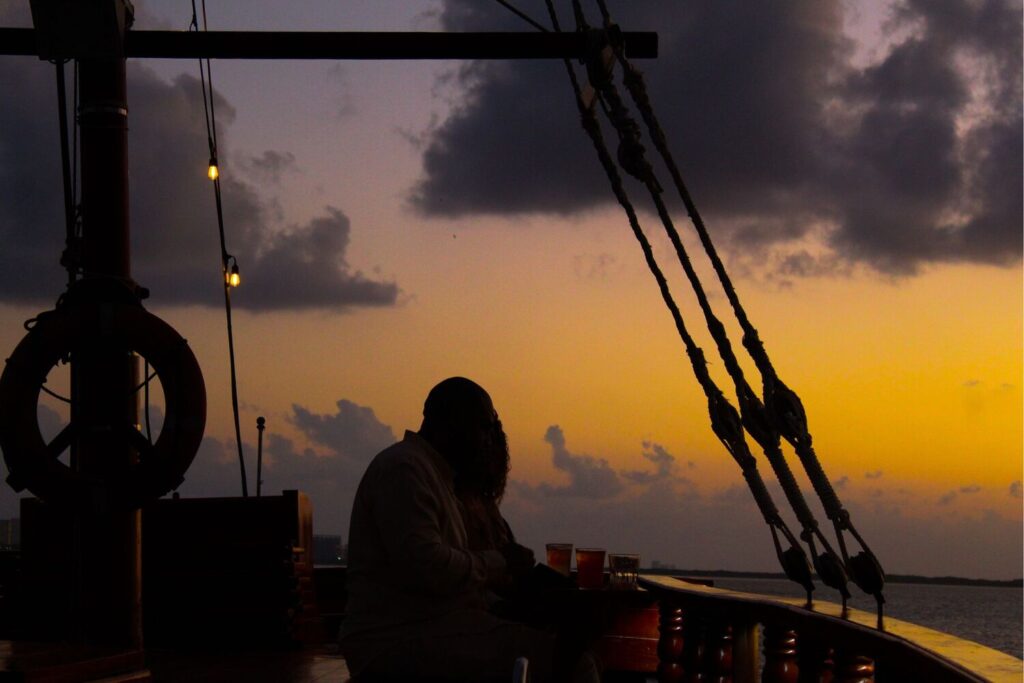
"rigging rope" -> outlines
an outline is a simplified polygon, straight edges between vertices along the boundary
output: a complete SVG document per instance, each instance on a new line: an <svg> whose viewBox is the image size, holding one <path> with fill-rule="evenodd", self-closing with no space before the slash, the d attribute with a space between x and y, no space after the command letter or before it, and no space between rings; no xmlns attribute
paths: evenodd
<svg viewBox="0 0 1024 683"><path fill-rule="evenodd" d="M76 181L73 169L77 160L77 153L73 162L69 149L65 65L68 60L55 60L58 103L58 113L65 222L65 250L61 258L61 263L67 271L69 286L75 282L79 265L75 248L76 203L74 186ZM77 65L75 71L75 103L77 106ZM77 144L77 125L76 123L75 141Z"/></svg>
<svg viewBox="0 0 1024 683"><path fill-rule="evenodd" d="M750 322L670 151L667 144L667 138L656 116L648 95L642 73L628 61L620 44L612 41L611 46L616 60L623 67L623 82L644 119L648 132L667 168L743 331L743 344L762 376L765 403L748 404L758 415L752 431L744 413L744 423L753 437L762 447L775 470L805 532L805 541L818 536L826 552L815 560L831 565L818 568L826 584L840 589L846 599L845 577L836 574L835 553L818 527L779 449L780 434L793 446L834 527L844 562L855 583L868 593L874 595L881 610L884 575L875 556L856 530L829 481L814 451L805 412L798 396L779 379L756 330ZM865 551L855 558L849 558L843 534L848 529ZM596 0L607 31L614 36L613 23L605 0ZM752 392L744 380L742 392ZM716 328L709 320L709 326L714 336ZM682 245L673 237L678 252ZM841 580L842 588L831 582ZM731 361L723 354L727 367ZM745 399L740 398L742 413Z"/></svg>
<svg viewBox="0 0 1024 683"><path fill-rule="evenodd" d="M618 157L621 165L645 185L696 297L724 365L734 384L742 423L746 430L761 447L781 484L784 492L804 530L802 536L808 544L818 572L826 584L840 591L844 606L849 595L846 585L846 575L841 563L817 524L781 451L779 433L774 427L765 407L747 381L736 357L723 324L714 314L702 283L694 268L664 201L662 191L640 139L640 130L624 103L611 77L612 60L606 64L592 59L589 66L592 82L597 86L604 109L619 135L620 144ZM592 34L603 38L601 43L595 42L594 49L602 49L602 59L608 50L620 55L622 46L602 42L607 32ZM573 0L577 23L583 31L589 30L579 0ZM816 536L821 542L825 553L819 556L814 542Z"/></svg>
<svg viewBox="0 0 1024 683"><path fill-rule="evenodd" d="M640 245L649 269L657 281L663 299L671 314L689 357L693 371L707 398L713 431L739 465L763 517L771 530L776 551L787 576L804 587L808 594L808 602L813 588L810 576L810 567L803 549L780 515L756 466L756 462L747 445L740 416L711 378L704 355L687 330L680 311L672 296L666 279L655 259L652 248L641 227L635 210L627 194L620 175L604 142L599 123L591 108L587 104L571 63L566 58L564 61L574 93L582 124L592 142L618 201L626 213L635 237ZM555 32L561 31L552 0L546 0L549 13ZM783 552L777 533L782 533L791 546Z"/></svg>
<svg viewBox="0 0 1024 683"><path fill-rule="evenodd" d="M237 273L237 259L227 251L225 233L217 151L217 142L214 97L210 59L205 57L206 66L204 75L204 58L200 58L199 63L211 169L217 169L216 176L211 178L214 188L217 221L221 251L222 274L228 343L232 410L243 497L247 497L248 493L243 446L241 437L231 304L229 278L233 270ZM191 0L192 8L192 16L189 31L200 31L195 0ZM206 14L205 0L201 0L203 32L208 30Z"/></svg>

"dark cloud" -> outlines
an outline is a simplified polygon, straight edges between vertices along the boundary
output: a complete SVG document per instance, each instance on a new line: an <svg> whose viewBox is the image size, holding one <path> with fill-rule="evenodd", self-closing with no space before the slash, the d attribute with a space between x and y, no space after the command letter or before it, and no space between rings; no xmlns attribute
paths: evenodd
<svg viewBox="0 0 1024 683"><path fill-rule="evenodd" d="M648 484L667 479L672 477L676 458L661 445L650 441L644 441L643 445L642 457L656 466L653 472L646 470L623 470L620 475L629 482L640 484Z"/></svg>
<svg viewBox="0 0 1024 683"><path fill-rule="evenodd" d="M151 289L155 304L222 305L219 246L212 188L204 173L207 156L205 124L199 79L184 74L169 83L138 63L128 63L133 271L139 283ZM252 309L317 308L341 310L354 306L393 306L399 291L396 283L377 280L352 269L346 260L351 230L347 217L337 208L326 207L320 216L303 225L282 226L276 203L248 178L271 184L295 164L288 151L272 150L256 155L238 153L238 173L233 173L229 130L235 114L230 104L218 95L215 101L218 120L227 247L239 262L244 285L232 296L235 306ZM34 58L0 58L0 87L7 96L0 112L0 237L5 247L0 253L0 301L51 303L63 288L66 277L58 264L65 243L56 102L53 67Z"/></svg>
<svg viewBox="0 0 1024 683"><path fill-rule="evenodd" d="M1021 11L1014 1L897 2L890 23L894 44L876 63L855 65L851 42L843 33L843 4L840 0L787 3L783 6L704 0L683 5L640 0L614 7L624 28L659 31L661 58L645 67L650 93L694 195L720 241L736 255L769 249L778 253L763 262L797 278L843 271L860 262L889 273L909 274L925 263L962 261L1005 265L1018 262L1022 250ZM423 156L424 174L411 196L413 205L427 215L574 213L613 201L579 123L561 63L471 64L455 74L467 91L463 102L431 135ZM441 18L446 28L462 30L525 29L515 16L465 0L446 0ZM811 236L830 251L813 257L803 244ZM520 6L534 17L546 17L542 3L536 0Z"/></svg>
<svg viewBox="0 0 1024 683"><path fill-rule="evenodd" d="M567 475L569 480L567 484L557 485L542 483L533 488L523 484L516 484L527 495L545 497L568 497L598 499L614 497L625 489L618 475L605 459L583 454L573 454L568 450L563 432L559 426L553 425L547 429L544 439L552 448L552 462L556 468Z"/></svg>
<svg viewBox="0 0 1024 683"><path fill-rule="evenodd" d="M937 500L937 504L941 506L946 506L952 503L956 499L957 495L957 490L951 490L944 494Z"/></svg>
<svg viewBox="0 0 1024 683"><path fill-rule="evenodd" d="M1011 483L1009 487L1009 495L1014 498L1022 499L1022 484L1020 480L1018 480Z"/></svg>
<svg viewBox="0 0 1024 683"><path fill-rule="evenodd" d="M866 479L873 480L880 479L884 474L882 470L877 470L865 473L864 476Z"/></svg>
<svg viewBox="0 0 1024 683"><path fill-rule="evenodd" d="M341 398L337 403L337 413L319 414L295 404L289 420L309 440L324 448L320 451L309 448L298 448L292 439L267 429L263 465L263 490L271 494L288 489L298 489L308 494L315 509L315 521L318 532L347 534L349 515L356 488L367 465L375 454L395 441L393 430L378 420L372 409ZM235 444L207 437L180 490L182 496L208 496L241 495L241 478ZM252 444L246 444L248 490L255 491L256 449Z"/></svg>
<svg viewBox="0 0 1024 683"><path fill-rule="evenodd" d="M848 485L850 480L848 476L844 475L837 479L833 483L834 488L842 490Z"/></svg>
<svg viewBox="0 0 1024 683"><path fill-rule="evenodd" d="M964 486L959 488L959 493L964 494L974 494L980 492L982 489L982 487L978 485L970 485Z"/></svg>
<svg viewBox="0 0 1024 683"><path fill-rule="evenodd" d="M395 441L396 437L390 426L381 423L377 418L372 408L361 406L345 399L337 401L337 412L332 415L321 415L313 413L299 405L293 405L293 413L292 422L309 438L339 454L368 462L367 455L373 455Z"/></svg>
<svg viewBox="0 0 1024 683"><path fill-rule="evenodd" d="M285 173L298 171L295 155L288 151L265 150L261 155L247 157L241 154L241 163L256 180L278 184Z"/></svg>

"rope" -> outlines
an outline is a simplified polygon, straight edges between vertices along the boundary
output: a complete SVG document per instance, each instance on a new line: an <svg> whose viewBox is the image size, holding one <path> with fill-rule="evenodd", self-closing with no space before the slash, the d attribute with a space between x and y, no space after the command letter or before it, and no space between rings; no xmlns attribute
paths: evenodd
<svg viewBox="0 0 1024 683"><path fill-rule="evenodd" d="M809 592L814 589L810 582L808 566L805 577L795 578L785 560L776 533L781 532L802 557L806 567L807 561L802 549L780 515L756 467L756 462L746 443L739 414L723 395L710 376L704 355L687 330L679 309L672 296L666 279L655 259L652 248L641 227L635 210L627 194L620 175L603 139L599 123L591 108L585 103L580 85L570 61L563 59L572 86L582 125L591 140L612 187L613 192L626 214L635 237L640 245L649 269L657 282L663 299L671 314L678 333L684 344L695 375L707 398L713 431L739 465L763 517L772 530L777 551L788 576L804 586ZM546 0L548 10L555 32L561 31L552 0Z"/></svg>
<svg viewBox="0 0 1024 683"><path fill-rule="evenodd" d="M214 190L219 238L221 250L222 280L224 295L229 357L231 397L236 444L240 470L242 493L243 497L248 497L248 492L244 453L241 435L237 385L237 379L230 291L231 287L228 278L232 261L237 267L237 260L226 250L226 244L219 170L217 177L212 179ZM205 75L204 71L204 58L200 58L199 63L209 151L211 164L217 165L218 155L212 73L209 58L205 58ZM189 30L199 32L199 27L195 0L192 0L192 16ZM208 31L205 0L201 0L203 32Z"/></svg>
<svg viewBox="0 0 1024 683"><path fill-rule="evenodd" d="M499 4L514 14L533 27L542 32L548 32L548 29L525 13L520 10L506 0L494 0Z"/></svg>
<svg viewBox="0 0 1024 683"><path fill-rule="evenodd" d="M601 95L604 108L620 136L620 164L645 184L655 204L659 217L695 294L717 349L734 384L743 425L762 449L778 479L788 500L804 530L802 536L807 543L826 584L838 589L846 600L849 594L846 588L845 571L835 572L838 558L814 518L781 450L779 433L772 423L765 407L745 378L723 325L715 315L705 292L662 197L662 189L655 176L640 140L639 127L629 113L609 73L598 64L591 68ZM585 28L585 22L578 0L574 0L578 22ZM824 548L824 557L819 557L813 541L817 537ZM617 57L621 56L621 45L611 44ZM663 133L660 138L659 149L665 147ZM603 15L607 9L602 1Z"/></svg>
<svg viewBox="0 0 1024 683"><path fill-rule="evenodd" d="M75 164L71 159L69 147L65 67L66 61L55 60L58 106L58 113L65 222L65 250L60 261L67 271L69 286L75 282L78 266L77 259L73 255L75 240L75 179L72 170ZM77 70L76 68L75 97L77 103Z"/></svg>
<svg viewBox="0 0 1024 683"><path fill-rule="evenodd" d="M814 451L805 412L798 396L779 379L756 330L750 322L692 198L688 191L667 144L667 138L656 116L641 72L628 61L620 44L612 43L615 58L623 67L623 81L645 122L648 132L667 168L744 333L742 342L762 376L766 402L743 397L754 394L745 380L736 384L745 426L764 449L809 539L816 535L824 545L826 556L835 554L818 527L779 448L779 434L792 444L829 518L834 524L844 563L851 565L841 531L848 530L855 537L875 565L877 560L850 521L849 513L844 509ZM614 26L604 0L597 1L606 29ZM672 238L688 276L692 271L677 236ZM742 377L730 347L723 359L733 376L733 365L738 372L735 377ZM714 337L721 324L709 319L709 327ZM706 298L695 288L703 309ZM663 203L655 196L660 215ZM856 572L851 572L860 586ZM744 407L750 408L749 419ZM875 598L882 599L879 591Z"/></svg>

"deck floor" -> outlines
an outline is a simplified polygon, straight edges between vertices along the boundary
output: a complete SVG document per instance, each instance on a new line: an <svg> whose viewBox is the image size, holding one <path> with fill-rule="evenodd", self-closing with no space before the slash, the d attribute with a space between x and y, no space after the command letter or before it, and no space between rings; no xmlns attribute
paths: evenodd
<svg viewBox="0 0 1024 683"><path fill-rule="evenodd" d="M290 652L270 651L263 652L189 653L155 650L146 652L146 663L152 675L152 680L158 682L171 682L184 681L208 683L245 681L249 682L314 683L328 682L343 683L349 680L349 673L345 660L338 654L322 650L307 649Z"/></svg>
<svg viewBox="0 0 1024 683"><path fill-rule="evenodd" d="M67 644L0 640L0 681L102 681L117 682L154 681L172 683L184 681L210 683L266 682L271 683L345 683L351 678L346 663L333 645L292 650L269 649L245 651L230 649L219 651L174 650L154 648L130 652Z"/></svg>

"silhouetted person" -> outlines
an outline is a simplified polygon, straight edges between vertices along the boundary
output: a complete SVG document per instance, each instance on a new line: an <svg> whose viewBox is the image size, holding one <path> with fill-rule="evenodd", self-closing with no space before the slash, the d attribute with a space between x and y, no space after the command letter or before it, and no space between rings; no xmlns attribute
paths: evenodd
<svg viewBox="0 0 1024 683"><path fill-rule="evenodd" d="M423 423L418 433L406 432L403 440L382 451L371 462L358 487L353 507L349 536L348 611L342 627L341 646L353 674L370 673L395 676L398 681L405 675L443 676L472 681L508 679L516 657L527 656L535 681L569 680L568 676L552 678L553 635L488 613L486 594L506 577L524 575L534 565L533 552L511 541L495 549L471 550L454 488L458 473L471 471L484 454L504 442L499 420L487 392L466 378L448 378L433 388L425 401Z"/></svg>
<svg viewBox="0 0 1024 683"><path fill-rule="evenodd" d="M500 617L519 622L556 634L556 673L574 670L576 680L596 680L598 663L591 649L604 620L600 611L574 601L566 592L575 589L575 582L544 565L535 565L529 573L509 574L491 585L494 595L490 596L489 610ZM455 475L455 493L461 505L469 549L477 551L496 550L516 541L513 530L500 512L499 506L506 490L511 461L507 439L499 420L490 444Z"/></svg>
<svg viewBox="0 0 1024 683"><path fill-rule="evenodd" d="M504 494L510 469L510 457L507 439L499 419L489 446L457 473L455 479L455 493L462 507L463 519L467 534L468 546L471 550L481 550L498 549L515 540L511 529L498 509Z"/></svg>

